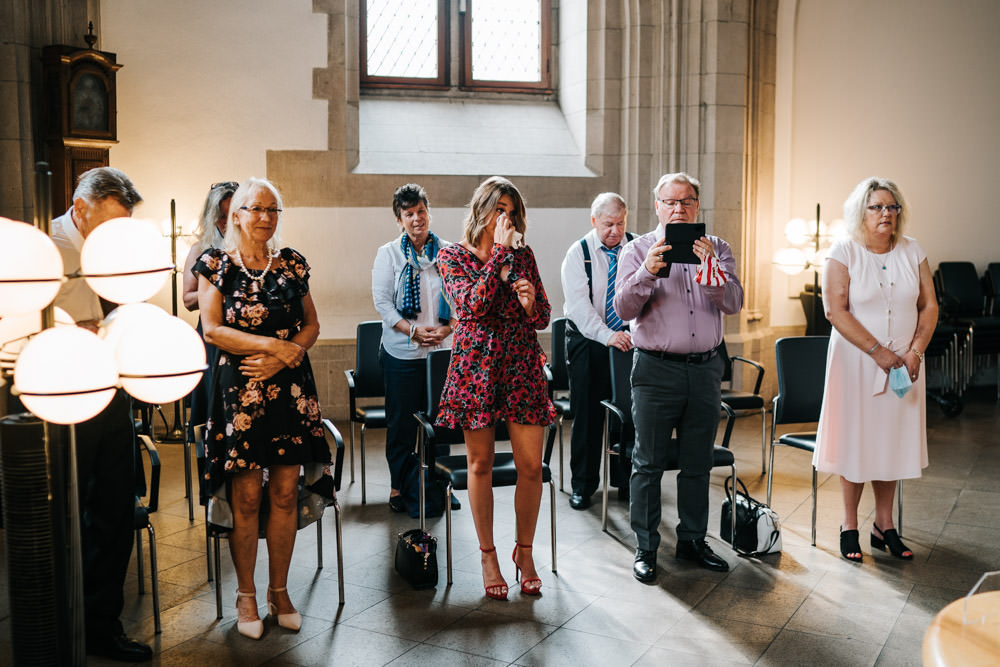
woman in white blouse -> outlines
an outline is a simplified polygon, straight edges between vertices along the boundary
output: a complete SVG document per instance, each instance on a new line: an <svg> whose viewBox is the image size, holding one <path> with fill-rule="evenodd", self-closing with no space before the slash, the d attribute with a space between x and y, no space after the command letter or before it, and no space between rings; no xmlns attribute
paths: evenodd
<svg viewBox="0 0 1000 667"><path fill-rule="evenodd" d="M384 374L387 424L386 455L391 477L390 508L397 513L406 509L400 496L401 472L406 458L415 449L416 429L411 414L426 407L425 356L433 349L450 346L452 330L450 308L444 297L436 263L437 250L449 244L430 231L431 219L427 194L422 186L407 184L398 188L393 195L393 212L403 231L400 236L379 248L372 270L372 289L374 304L383 322L381 357Z"/></svg>

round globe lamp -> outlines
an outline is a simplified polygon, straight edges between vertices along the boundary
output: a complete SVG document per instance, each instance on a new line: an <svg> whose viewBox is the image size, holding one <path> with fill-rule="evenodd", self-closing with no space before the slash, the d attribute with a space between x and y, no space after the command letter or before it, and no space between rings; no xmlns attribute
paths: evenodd
<svg viewBox="0 0 1000 667"><path fill-rule="evenodd" d="M21 351L28 342L30 337L42 332L41 312L33 312L23 314L0 317L0 361L15 361ZM55 326L75 326L73 319L66 311L56 306L54 310Z"/></svg>
<svg viewBox="0 0 1000 667"><path fill-rule="evenodd" d="M784 248L775 252L772 263L780 270L789 275L794 275L800 273L806 269L808 264L808 260L805 253L801 250L797 248Z"/></svg>
<svg viewBox="0 0 1000 667"><path fill-rule="evenodd" d="M61 424L71 424L85 421L97 415L110 403L116 391L117 371L111 350L97 335L79 327L68 326L48 329L33 337L20 353L14 368L14 386L26 408L44 421Z"/></svg>
<svg viewBox="0 0 1000 667"><path fill-rule="evenodd" d="M37 312L52 302L58 292L64 273L61 255L51 239L38 229L26 223L0 218L0 248L3 254L0 263L0 317Z"/></svg>
<svg viewBox="0 0 1000 667"><path fill-rule="evenodd" d="M153 404L166 404L180 399L188 394L198 383L206 367L206 357L204 343L195 330L180 318L164 314L154 320L155 326L142 327L141 332L133 322L123 329L121 337L117 340L115 353L121 385L130 394L140 400Z"/></svg>
<svg viewBox="0 0 1000 667"><path fill-rule="evenodd" d="M170 317L163 309L150 303L141 302L122 305L110 312L103 320L98 334L111 348L114 356L117 357L119 345L128 332L132 337L142 337L155 328L162 322Z"/></svg>
<svg viewBox="0 0 1000 667"><path fill-rule="evenodd" d="M91 289L107 300L121 304L145 301L157 293L169 277L174 267L170 257L169 241L163 238L155 224L151 222L129 218L116 218L102 223L87 238L81 251L81 271Z"/></svg>

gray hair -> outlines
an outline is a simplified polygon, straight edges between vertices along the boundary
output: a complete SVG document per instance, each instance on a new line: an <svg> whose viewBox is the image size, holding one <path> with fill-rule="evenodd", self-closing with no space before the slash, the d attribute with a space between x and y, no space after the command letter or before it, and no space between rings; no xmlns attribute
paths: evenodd
<svg viewBox="0 0 1000 667"><path fill-rule="evenodd" d="M131 212L143 199L128 176L120 170L110 167L96 167L81 174L73 194L73 199L83 199L93 203L111 197Z"/></svg>
<svg viewBox="0 0 1000 667"><path fill-rule="evenodd" d="M887 178L869 177L860 182L854 189L843 205L843 214L847 229L851 237L860 242L864 242L863 233L863 223L868 203L871 195L874 191L881 190L889 192L901 209L897 216L895 228L892 235L892 244L896 243L901 235L908 217L908 210L903 197L897 185Z"/></svg>
<svg viewBox="0 0 1000 667"><path fill-rule="evenodd" d="M206 198L196 233L198 247L202 251L215 247L216 249L223 246L223 237L216 224L221 215L221 206L223 202L232 197L238 187L238 182L231 181L216 183L212 185Z"/></svg>
<svg viewBox="0 0 1000 667"><path fill-rule="evenodd" d="M251 197L255 190L265 189L271 192L275 197L277 209L283 208L281 197L277 189L269 180L255 177L250 177L241 183L232 196L226 231L223 240L222 248L229 253L238 250L241 233L238 226L234 224L234 217L240 209ZM275 231L267 243L268 250L273 253L280 248L280 239L281 221L280 214L275 226Z"/></svg>
<svg viewBox="0 0 1000 667"><path fill-rule="evenodd" d="M626 203L622 196L613 192L605 192L597 195L593 201L591 207L591 217L597 219L600 215L616 213L623 211L627 212L628 208Z"/></svg>
<svg viewBox="0 0 1000 667"><path fill-rule="evenodd" d="M696 198L700 196L700 183L697 179L685 172L663 174L653 189L654 200L658 198L660 190L666 185L672 183L685 183L689 185L694 189Z"/></svg>

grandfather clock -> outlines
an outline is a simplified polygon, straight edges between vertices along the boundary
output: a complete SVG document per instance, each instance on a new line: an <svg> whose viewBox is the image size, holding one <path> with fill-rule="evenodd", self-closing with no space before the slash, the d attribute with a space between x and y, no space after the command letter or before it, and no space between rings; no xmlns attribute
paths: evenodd
<svg viewBox="0 0 1000 667"><path fill-rule="evenodd" d="M42 49L45 99L45 135L52 175L53 212L59 215L69 208L77 176L92 167L109 166L109 149L117 140L116 107L116 73L122 66L115 61L117 54L62 45L53 45ZM90 24L90 32L84 37L91 47L96 40Z"/></svg>

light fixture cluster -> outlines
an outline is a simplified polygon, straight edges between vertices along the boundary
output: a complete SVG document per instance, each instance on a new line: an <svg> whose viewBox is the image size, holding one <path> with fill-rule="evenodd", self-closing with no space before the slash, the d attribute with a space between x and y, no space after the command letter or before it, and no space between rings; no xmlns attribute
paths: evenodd
<svg viewBox="0 0 1000 667"><path fill-rule="evenodd" d="M81 273L66 276L59 250L45 233L25 223L0 218L0 363L13 361L14 389L29 410L43 420L62 424L79 423L96 415L109 404L118 386L139 400L160 405L181 399L196 386L206 367L205 347L196 331L184 321L145 301L155 295L173 272L169 246L154 223L123 217L104 222L88 236L81 251ZM56 312L56 326L43 330L41 311L52 303L63 280L82 279L102 298L121 305L104 319L97 333L75 326L67 314Z"/></svg>
<svg viewBox="0 0 1000 667"><path fill-rule="evenodd" d="M809 222L802 218L794 218L787 223L784 229L784 237L790 246L776 250L772 259L772 264L781 271L789 275L795 275L811 268L816 271L822 271L827 254L834 240L846 234L846 226L843 220L837 219L828 224L817 217L816 222Z"/></svg>

